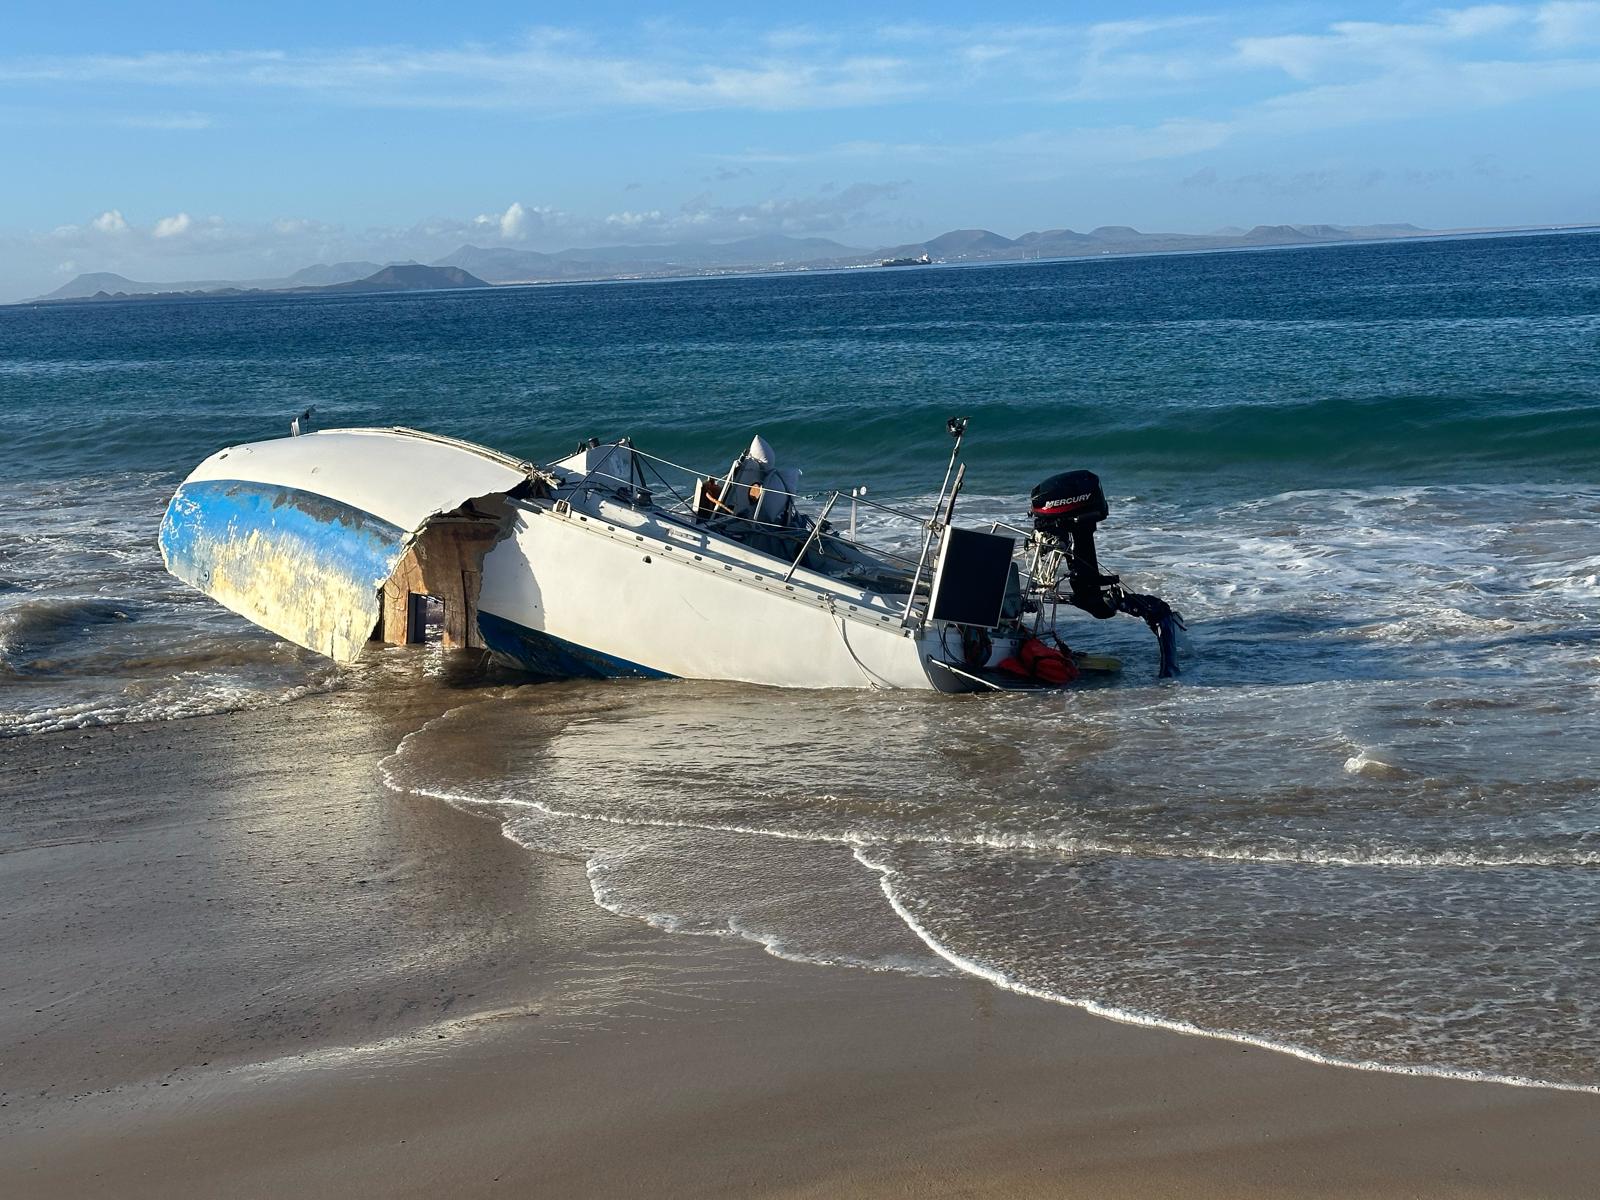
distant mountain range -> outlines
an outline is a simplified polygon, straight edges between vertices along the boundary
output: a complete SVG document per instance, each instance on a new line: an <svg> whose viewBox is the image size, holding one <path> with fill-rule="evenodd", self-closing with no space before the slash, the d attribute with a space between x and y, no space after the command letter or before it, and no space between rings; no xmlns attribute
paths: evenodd
<svg viewBox="0 0 1600 1200"><path fill-rule="evenodd" d="M314 291L318 293L433 290L489 287L487 282L458 267L452 266L428 266L412 263L393 265L383 268L364 278L309 288L291 289L295 291Z"/></svg>
<svg viewBox="0 0 1600 1200"><path fill-rule="evenodd" d="M382 268L373 263L346 263L310 266L285 279L247 282L205 281L157 284L133 281L112 273L93 273L81 275L59 289L30 303L54 303L108 300L176 298L225 298L264 294L288 295L485 288L491 285L456 266L429 266L413 263L397 263Z"/></svg>
<svg viewBox="0 0 1600 1200"><path fill-rule="evenodd" d="M1304 245L1447 235L1406 223L1367 225L1260 225L1248 230L1229 228L1203 234L1146 233L1127 226L1102 226L1083 234L1066 228L1030 232L1011 239L985 229L952 230L924 241L866 251L823 238L768 235L721 243L685 243L577 248L547 253L513 248L464 245L432 264L351 262L312 265L279 280L142 283L111 273L83 274L33 303L178 295L223 297L264 292L300 294L476 287L504 284L724 274L742 272L871 267L887 261L927 256L932 263L1033 260Z"/></svg>
<svg viewBox="0 0 1600 1200"><path fill-rule="evenodd" d="M1146 233L1127 226L1102 226L1085 233L1062 229L1028 232L1012 240L984 229L953 230L924 242L904 244L881 251L887 257L903 257L926 253L934 262L948 261L1052 259L1102 255L1209 250L1372 240L1425 236L1436 233L1410 224L1348 226L1320 225L1259 225L1247 231L1231 229L1205 234Z"/></svg>
<svg viewBox="0 0 1600 1200"><path fill-rule="evenodd" d="M607 278L673 273L690 274L733 269L778 269L823 263L851 263L867 253L824 238L795 238L772 234L724 243L686 243L582 248L546 253L503 247L484 248L466 245L438 261L440 265L459 266L495 283Z"/></svg>

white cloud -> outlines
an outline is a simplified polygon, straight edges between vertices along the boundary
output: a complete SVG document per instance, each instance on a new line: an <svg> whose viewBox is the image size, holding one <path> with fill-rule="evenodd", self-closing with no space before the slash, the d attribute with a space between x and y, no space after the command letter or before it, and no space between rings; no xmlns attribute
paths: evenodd
<svg viewBox="0 0 1600 1200"><path fill-rule="evenodd" d="M1256 171L1224 178L1214 167L1205 167L1180 180L1181 186L1199 189L1216 189L1230 195L1263 195L1277 197L1302 197L1327 193L1350 193L1385 185L1414 189L1430 187L1457 178L1458 168L1409 169L1397 172L1374 169L1355 169L1330 167L1292 172ZM1478 176L1493 168L1474 163L1462 170Z"/></svg>
<svg viewBox="0 0 1600 1200"><path fill-rule="evenodd" d="M1391 72L1369 79L1322 85L1278 96L1237 114L1227 123L1229 139L1252 135L1301 135L1326 130L1496 108L1541 96L1600 89L1600 62L1559 61L1540 63L1491 62L1420 64L1408 72Z"/></svg>
<svg viewBox="0 0 1600 1200"><path fill-rule="evenodd" d="M201 257L233 257L255 260L255 266L230 268L236 277L265 274L274 262L295 269L310 262L360 258L432 260L469 241L480 244L533 243L547 250L650 240L721 240L766 233L837 233L864 222L887 220L881 206L901 195L906 184L861 182L842 187L825 186L810 194L729 204L702 193L674 207L639 208L585 217L553 207L515 200L501 213L464 218L434 217L407 227L378 227L354 230L304 217L281 218L257 224L228 222L219 216L197 218L184 211L144 225L130 224L114 209L82 225L68 224L27 240L33 245L51 248L52 264L67 256L86 270L120 270L129 263L160 278L160 262Z"/></svg>
<svg viewBox="0 0 1600 1200"><path fill-rule="evenodd" d="M1502 54L1504 34L1531 23L1534 9L1487 5L1455 10L1438 10L1426 21L1411 23L1337 22L1324 33L1240 38L1235 45L1236 59L1240 65L1276 69L1296 79L1311 80L1336 71L1402 68L1435 57L1442 50L1477 40L1496 38L1490 49Z"/></svg>
<svg viewBox="0 0 1600 1200"><path fill-rule="evenodd" d="M271 232L284 237L309 236L325 236L336 232L336 227L309 218L277 218L270 223Z"/></svg>
<svg viewBox="0 0 1600 1200"><path fill-rule="evenodd" d="M888 219L877 206L898 196L908 186L902 182L856 183L840 188L828 184L811 194L741 203L718 203L708 193L692 197L675 208L628 209L597 216L573 214L554 207L514 201L501 214L481 214L464 222L439 217L402 231L388 231L386 236L414 245L423 243L453 250L450 241L532 243L549 250L587 245L666 240L722 240L768 233L803 234L842 231L866 221Z"/></svg>
<svg viewBox="0 0 1600 1200"><path fill-rule="evenodd" d="M1524 22L1527 18L1527 9L1502 4L1475 6L1458 10L1441 10L1436 15L1437 20L1449 37L1457 39L1475 38L1502 33Z"/></svg>
<svg viewBox="0 0 1600 1200"><path fill-rule="evenodd" d="M1232 132L1227 121L1187 118L1175 118L1144 127L1133 125L1079 128L1058 134L1024 135L1001 144L1011 153L1027 156L1035 152L1056 156L1072 163L1129 163L1183 156L1213 149L1228 141Z"/></svg>
<svg viewBox="0 0 1600 1200"><path fill-rule="evenodd" d="M693 198L667 217L647 213L660 219L662 233L677 236L700 236L711 240L771 233L797 235L839 232L863 224L887 221L887 216L879 206L902 197L909 185L904 181L885 182L860 182L838 189L829 184L809 195L773 198L742 204L719 204L704 196Z"/></svg>
<svg viewBox="0 0 1600 1200"><path fill-rule="evenodd" d="M1543 47L1560 50L1600 44L1600 3L1593 0L1556 0L1539 8L1536 18L1538 40Z"/></svg>
<svg viewBox="0 0 1600 1200"><path fill-rule="evenodd" d="M197 218L184 211L141 225L128 221L119 209L110 209L82 224L63 224L46 233L22 238L23 242L38 245L49 244L83 258L137 255L193 255L261 248L287 241L306 241L328 232L329 225L296 219L272 222L262 226L234 226L219 216Z"/></svg>
<svg viewBox="0 0 1600 1200"><path fill-rule="evenodd" d="M664 221L660 210L652 210L648 212L634 212L628 211L607 215L604 219L604 224L613 231L624 234L637 232L644 229L660 227ZM696 218L690 217L691 222Z"/></svg>
<svg viewBox="0 0 1600 1200"><path fill-rule="evenodd" d="M194 223L192 218L185 212L180 212L172 216L159 219L155 224L152 230L152 235L157 239L178 237L190 231Z"/></svg>
<svg viewBox="0 0 1600 1200"><path fill-rule="evenodd" d="M881 105L922 98L1078 106L1122 99L1146 106L1164 96L1209 90L1237 101L1240 89L1260 89L1266 72L1313 86L1453 62L1533 62L1554 52L1600 41L1600 0L1551 0L1541 5L1482 4L1442 9L1411 21L1344 21L1279 34L1240 33L1249 17L1236 14L1076 23L858 26L819 31L779 26L730 34L657 20L601 39L570 30L537 29L512 44L290 51L268 49L0 59L0 86L117 85L149 89L211 89L233 101L253 95L299 92L329 103L363 106L503 110L560 115L619 109L673 111L724 109L778 112ZM120 121L149 128L201 129L214 123L209 114L189 112L125 115ZM1169 118L1211 115L1173 107Z"/></svg>
<svg viewBox="0 0 1600 1200"><path fill-rule="evenodd" d="M528 212L520 202L512 202L501 216L499 223L501 237L507 240L518 240L526 236L528 221Z"/></svg>
<svg viewBox="0 0 1600 1200"><path fill-rule="evenodd" d="M1088 100L1140 87L1146 109L1168 89L1231 73L1232 88L1214 88L1208 107L1115 125L1068 120L996 138L966 142L914 143L859 139L805 151L756 149L716 157L744 163L796 163L854 159L912 164L979 165L1006 170L1017 179L1043 179L1070 169L1183 157L1241 141L1295 138L1335 129L1483 111L1544 97L1600 92L1600 56L1550 56L1546 51L1600 39L1600 0L1556 0L1539 7L1493 4L1438 11L1411 23L1337 22L1316 33L1236 37L1215 48L1206 62L1200 48L1112 54L1124 44L1195 28L1195 22L1107 23L1077 31L1094 49L1070 87L1057 89L1057 99ZM994 47L1067 37L1062 29L987 32L982 58L998 58ZM903 42L959 41L960 31L926 26L896 26L889 34ZM1300 86L1263 94L1259 82L1264 71L1288 76ZM1019 53L1014 69L1026 72L1025 55Z"/></svg>
<svg viewBox="0 0 1600 1200"><path fill-rule="evenodd" d="M1561 60L1546 62L1416 62L1405 71L1386 71L1370 77L1303 88L1240 107L1215 119L1176 118L1145 126L1086 127L1021 135L969 151L992 150L1021 157L1052 156L1072 165L1101 164L1181 157L1249 139L1294 138L1325 131L1493 109L1542 96L1600 91L1600 61Z"/></svg>
<svg viewBox="0 0 1600 1200"><path fill-rule="evenodd" d="M514 200L501 214L481 214L472 219L468 227L475 234L498 238L505 241L521 242L536 236L551 226L559 226L566 217L551 207L527 205Z"/></svg>
<svg viewBox="0 0 1600 1200"><path fill-rule="evenodd" d="M288 54L278 51L177 52L0 60L0 84L126 84L150 87L198 87L311 92L344 102L368 106L501 109L565 112L610 108L643 108L687 111L726 108L782 110L873 104L925 92L929 85L902 60L884 55L815 54L809 59L794 46L787 50L735 48L722 58L676 46L653 46L631 55L598 51L577 38L543 31L507 49L473 46L451 49L369 49Z"/></svg>

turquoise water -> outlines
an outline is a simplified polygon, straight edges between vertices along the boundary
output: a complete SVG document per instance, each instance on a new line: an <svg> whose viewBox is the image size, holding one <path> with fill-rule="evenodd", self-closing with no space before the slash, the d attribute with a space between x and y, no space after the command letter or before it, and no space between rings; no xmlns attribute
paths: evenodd
<svg viewBox="0 0 1600 1200"><path fill-rule="evenodd" d="M956 972L1126 1017L1244 1039L1338 1062L1585 1087L1600 1085L1600 590L1600 234L1027 265L513 289L484 293L0 308L0 737L235 709L278 710L313 692L401 687L416 664L401 650L340 670L246 625L164 574L153 541L164 502L186 469L221 445L277 435L310 403L324 424L408 424L466 437L539 461L588 437L632 436L643 448L692 465L723 465L758 431L817 488L867 483L880 498L926 503L944 468L946 414L970 414L967 518L1019 520L1031 484L1064 468L1098 470L1112 500L1101 555L1136 588L1168 596L1190 621L1183 679L1160 684L1149 636L1137 622L1080 622L1069 639L1122 654L1130 665L1117 684L1053 697L974 699L784 693L692 683L526 686L487 677L462 684L460 708L407 738L385 767L391 786L493 811L524 845L585 856L598 902L676 931L748 938L791 958L929 973Z"/></svg>
<svg viewBox="0 0 1600 1200"><path fill-rule="evenodd" d="M181 471L222 443L281 434L290 415L313 403L326 424L410 424L486 442L534 459L549 459L582 437L628 434L670 457L717 455L753 425L821 480L862 473L902 488L922 486L942 453L944 415L971 412L973 486L998 493L1018 489L1060 462L1090 462L1108 477L1206 484L1214 474L1324 483L1458 481L1495 466L1541 481L1591 476L1600 452L1600 373L1595 358L1600 291L1600 234L902 272L881 271L369 297L0 309L0 393L12 422L0 458L7 475L72 476L105 471Z"/></svg>

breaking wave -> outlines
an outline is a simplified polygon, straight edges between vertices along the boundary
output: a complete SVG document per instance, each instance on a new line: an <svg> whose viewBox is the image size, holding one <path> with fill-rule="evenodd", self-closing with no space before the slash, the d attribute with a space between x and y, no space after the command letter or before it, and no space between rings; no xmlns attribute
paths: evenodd
<svg viewBox="0 0 1600 1200"><path fill-rule="evenodd" d="M1188 1035L1211 1037L1264 1049L1324 1065L1385 1073L1430 1077L1519 1087L1600 1094L1600 1084L1582 1084L1445 1066L1394 1063L1368 1058L1351 1058L1320 1052L1309 1047L1240 1030L1207 1027L1143 1010L1116 1006L1088 997L1064 994L1024 983L992 965L965 956L944 945L897 896L894 887L894 868L858 851L861 864L879 875L884 898L897 914L935 954L963 972L981 978L1006 991L1075 1008L1110 1020Z"/></svg>
<svg viewBox="0 0 1600 1200"><path fill-rule="evenodd" d="M0 613L0 674L25 674L36 667L41 656L65 639L76 636L91 625L132 620L139 606L134 602L103 599L59 598L24 599Z"/></svg>
<svg viewBox="0 0 1600 1200"><path fill-rule="evenodd" d="M241 678L216 672L185 671L170 675L158 683L105 690L94 696L77 701L0 711L0 739L102 726L178 720L272 707L334 690L338 682L331 676L315 681L270 689L254 678Z"/></svg>

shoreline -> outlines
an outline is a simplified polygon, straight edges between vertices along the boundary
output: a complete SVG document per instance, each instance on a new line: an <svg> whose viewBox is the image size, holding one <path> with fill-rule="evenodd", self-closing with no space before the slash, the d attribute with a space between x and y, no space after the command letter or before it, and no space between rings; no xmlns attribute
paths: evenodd
<svg viewBox="0 0 1600 1200"><path fill-rule="evenodd" d="M1575 1084L1446 1067L1390 1065L1376 1060L1351 1060L1324 1055L1309 1049L1246 1032L1209 1029L1191 1023L1138 1010L1116 1008L1094 1000L1068 998L1021 984L945 948L915 920L913 915L884 887L884 900L930 951L968 976L987 983L1001 991L1070 1009L1091 1017L1123 1025L1183 1036L1221 1041L1333 1069L1471 1084L1600 1096L1600 1085ZM857 854L858 861L876 869Z"/></svg>
<svg viewBox="0 0 1600 1200"><path fill-rule="evenodd" d="M1600 1161L1591 1096L1326 1066L1222 1040L1118 1023L1063 1005L1001 991L980 978L935 979L784 962L750 943L667 934L596 906L581 862L523 850L480 814L386 789L375 769L406 731L479 693L431 683L389 694L331 693L268 710L31 736L7 742L0 869L0 1192L10 1195L472 1195L511 1187L551 1195L1587 1196Z"/></svg>

